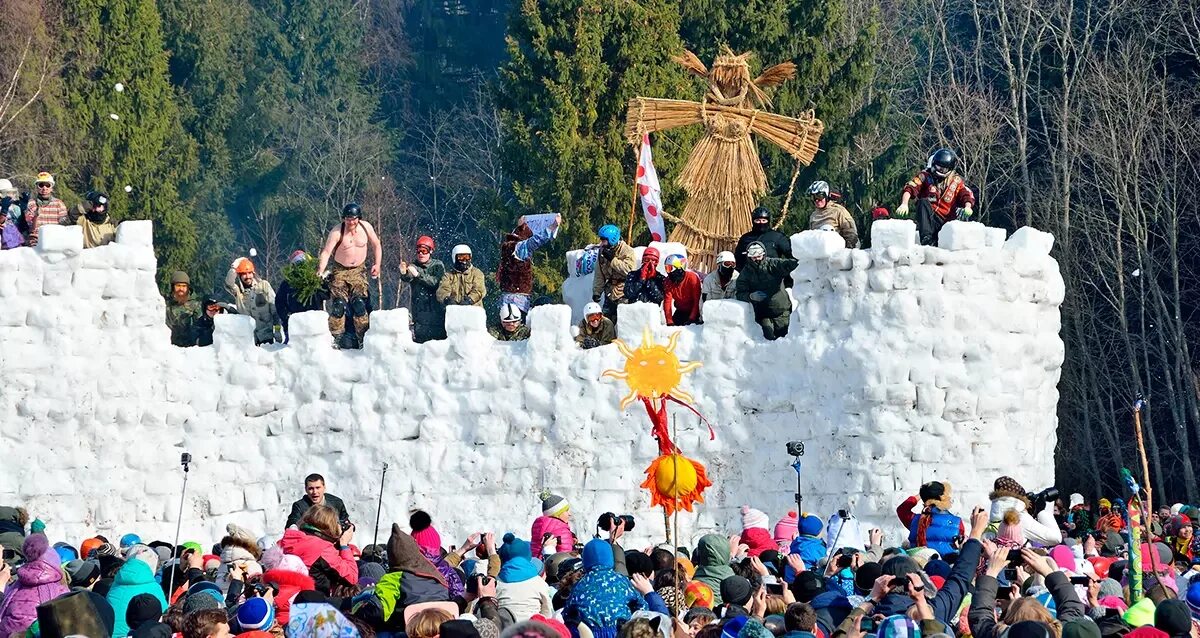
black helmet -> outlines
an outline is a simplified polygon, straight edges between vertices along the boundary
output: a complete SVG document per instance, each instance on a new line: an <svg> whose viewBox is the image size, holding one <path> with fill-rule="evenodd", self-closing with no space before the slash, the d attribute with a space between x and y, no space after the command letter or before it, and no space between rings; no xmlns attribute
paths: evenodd
<svg viewBox="0 0 1200 638"><path fill-rule="evenodd" d="M760 206L752 210L751 221L760 220L766 220L769 224L771 217L771 213L766 207Z"/></svg>
<svg viewBox="0 0 1200 638"><path fill-rule="evenodd" d="M90 191L85 194L85 198L93 208L99 205L103 205L107 206L109 202L107 195L99 191Z"/></svg>
<svg viewBox="0 0 1200 638"><path fill-rule="evenodd" d="M957 155L950 149L943 148L934 152L930 159L930 169L939 177L944 178L957 168Z"/></svg>
<svg viewBox="0 0 1200 638"><path fill-rule="evenodd" d="M361 219L362 215L362 211L360 206L358 203L352 202L345 206L342 211L342 219L351 218Z"/></svg>

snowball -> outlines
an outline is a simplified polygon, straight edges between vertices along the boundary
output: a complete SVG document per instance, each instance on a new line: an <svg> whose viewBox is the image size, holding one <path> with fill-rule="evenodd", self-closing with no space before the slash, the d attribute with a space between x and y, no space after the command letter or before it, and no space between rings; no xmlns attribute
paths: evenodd
<svg viewBox="0 0 1200 638"><path fill-rule="evenodd" d="M131 193L133 189L132 185L125 185L123 189L125 193Z"/></svg>
<svg viewBox="0 0 1200 638"><path fill-rule="evenodd" d="M119 82L114 85L114 90L119 93L124 91L125 86L121 83Z"/></svg>
<svg viewBox="0 0 1200 638"><path fill-rule="evenodd" d="M109 113L109 118L114 121L118 121L120 119L118 114L113 113Z"/></svg>

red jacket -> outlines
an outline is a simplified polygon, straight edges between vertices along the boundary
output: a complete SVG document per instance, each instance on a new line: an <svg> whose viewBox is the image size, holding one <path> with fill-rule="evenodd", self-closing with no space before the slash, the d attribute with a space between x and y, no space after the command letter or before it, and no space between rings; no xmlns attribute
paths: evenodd
<svg viewBox="0 0 1200 638"><path fill-rule="evenodd" d="M700 319L702 279L695 271L687 270L682 281L676 284L667 276L665 284L664 312L667 325L674 325L673 316L677 310L686 313L688 322L695 323Z"/></svg>
<svg viewBox="0 0 1200 638"><path fill-rule="evenodd" d="M358 566L349 547L338 550L334 546L333 542L309 532L292 529L287 529L278 544L285 554L291 554L300 558L308 568L318 591L328 594L333 584L343 584L357 587L358 577Z"/></svg>
<svg viewBox="0 0 1200 638"><path fill-rule="evenodd" d="M974 195L961 176L953 172L943 180L939 182L927 171L922 171L907 182L903 189L913 199L930 199L934 212L944 219L952 219L955 210L969 204L974 205L975 201Z"/></svg>
<svg viewBox="0 0 1200 638"><path fill-rule="evenodd" d="M315 583L310 576L282 569L273 569L264 573L262 577L264 583L272 584L278 587L279 593L275 596L274 601L276 612L276 617L280 626L286 626L290 617L290 605L294 597L300 592L315 589Z"/></svg>

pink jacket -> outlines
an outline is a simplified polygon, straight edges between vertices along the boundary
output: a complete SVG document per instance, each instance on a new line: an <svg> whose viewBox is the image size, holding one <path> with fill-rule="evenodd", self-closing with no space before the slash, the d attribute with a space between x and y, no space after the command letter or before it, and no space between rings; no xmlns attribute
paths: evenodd
<svg viewBox="0 0 1200 638"><path fill-rule="evenodd" d="M533 557L542 558L546 556L543 550L544 543L542 541L544 535L549 534L557 539L557 552L568 552L573 550L576 540L572 531L567 523L555 517L542 516L534 520L531 531L531 545L533 549Z"/></svg>

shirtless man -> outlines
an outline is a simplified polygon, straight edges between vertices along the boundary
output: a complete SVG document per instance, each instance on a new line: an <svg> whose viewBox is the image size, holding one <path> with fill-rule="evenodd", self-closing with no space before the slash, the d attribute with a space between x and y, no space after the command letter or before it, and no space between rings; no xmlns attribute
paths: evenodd
<svg viewBox="0 0 1200 638"><path fill-rule="evenodd" d="M352 316L359 347L361 347L363 336L369 327L367 308L368 285L366 273L366 263L369 242L374 253L374 263L370 270L370 276L374 278L379 276L382 259L381 243L373 227L361 219L362 213L358 203L350 203L343 208L341 226L332 230L319 256L318 271L324 277L329 277L330 304L329 309L329 326L336 347L345 331L345 320L347 312Z"/></svg>

